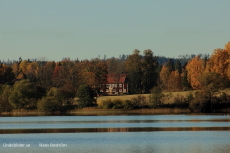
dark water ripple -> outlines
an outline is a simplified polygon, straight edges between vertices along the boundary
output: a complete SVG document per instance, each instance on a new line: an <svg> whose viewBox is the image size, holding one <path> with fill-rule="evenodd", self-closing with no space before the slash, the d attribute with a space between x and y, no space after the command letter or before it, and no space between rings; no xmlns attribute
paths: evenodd
<svg viewBox="0 0 230 153"><path fill-rule="evenodd" d="M0 130L0 134L22 134L41 133L83 133L102 132L148 132L167 131L230 131L230 127L158 127L143 127L139 128L139 127L137 128L69 128L63 129L59 128L53 129L2 129Z"/></svg>
<svg viewBox="0 0 230 153"><path fill-rule="evenodd" d="M0 117L0 134L9 134L32 133L80 133L105 132L144 132L167 131L230 131L230 116L200 115L196 116L182 115L151 115L149 116L82 116L65 116L33 117Z"/></svg>
<svg viewBox="0 0 230 153"><path fill-rule="evenodd" d="M122 120L100 121L22 121L6 122L0 122L0 126L2 124L71 124L94 123L161 123L172 122L170 123L177 122L230 122L230 119L227 119L223 120Z"/></svg>

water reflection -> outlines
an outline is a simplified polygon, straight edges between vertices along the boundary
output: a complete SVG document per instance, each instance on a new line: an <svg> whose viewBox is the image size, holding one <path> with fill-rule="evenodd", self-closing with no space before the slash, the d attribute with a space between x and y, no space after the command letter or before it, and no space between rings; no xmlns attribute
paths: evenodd
<svg viewBox="0 0 230 153"><path fill-rule="evenodd" d="M1 122L0 120L0 124L74 124L91 123L159 123L172 122L170 123L177 122L230 122L230 119L223 119L219 120L118 120L100 121L23 121L5 122Z"/></svg>
<svg viewBox="0 0 230 153"><path fill-rule="evenodd" d="M62 128L50 129L2 129L0 130L0 134L18 134L39 133L85 133L104 132L147 132L166 131L230 131L230 127L159 127L161 128L155 127L140 127L138 128L74 128L60 129Z"/></svg>
<svg viewBox="0 0 230 153"><path fill-rule="evenodd" d="M155 152L159 153L164 152L218 152L230 152L230 116L206 115L199 115L195 116L187 115L150 115L146 116L142 115L143 116L59 116L37 117L0 117L0 144L7 143L18 143L31 144L31 148L12 148L0 147L1 152L11 153L12 152L31 152L35 153L46 152L73 152L71 153L80 152L117 152L127 153L132 152ZM39 147L39 143L63 143L69 146L65 148L43 148Z"/></svg>
<svg viewBox="0 0 230 153"><path fill-rule="evenodd" d="M23 117L0 117L0 134L8 134L31 133L79 133L86 132L84 133L101 132L143 132L166 131L230 131L230 116L210 115L201 115L197 116L187 115L149 115L145 116L143 115L141 116L63 116Z"/></svg>

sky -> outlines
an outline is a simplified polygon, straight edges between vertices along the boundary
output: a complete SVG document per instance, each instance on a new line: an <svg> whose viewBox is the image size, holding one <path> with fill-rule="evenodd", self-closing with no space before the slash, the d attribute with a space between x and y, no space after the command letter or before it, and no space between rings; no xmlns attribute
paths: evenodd
<svg viewBox="0 0 230 153"><path fill-rule="evenodd" d="M229 18L230 12L229 8L230 4L230 0L132 0L0 0L0 60L16 60L20 57L23 59L45 58L48 60L60 61L64 57L69 57L72 61L78 58L79 60L97 58L100 54L100 58L108 57L118 57L122 54L132 54L134 49L140 50L142 55L144 50L151 49L156 56L177 57L180 55L193 54L212 54L214 49L219 48L224 48L224 46L230 39L230 22Z"/></svg>

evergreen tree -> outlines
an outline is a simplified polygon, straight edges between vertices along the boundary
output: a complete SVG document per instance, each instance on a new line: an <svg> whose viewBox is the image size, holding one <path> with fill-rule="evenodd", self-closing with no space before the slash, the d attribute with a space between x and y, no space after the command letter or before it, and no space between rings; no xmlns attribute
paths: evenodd
<svg viewBox="0 0 230 153"><path fill-rule="evenodd" d="M77 93L77 97L79 98L78 101L78 107L81 108L85 107L96 106L96 99L94 97L94 93L91 87L87 85L82 85L78 88Z"/></svg>
<svg viewBox="0 0 230 153"><path fill-rule="evenodd" d="M157 61L155 57L153 57L153 52L149 49L144 51L144 56L142 62L142 69L143 73L142 82L144 93L149 93L153 86L155 86L157 81L158 76L156 70L157 65Z"/></svg>
<svg viewBox="0 0 230 153"><path fill-rule="evenodd" d="M185 90L190 90L191 88L191 86L189 82L188 81L187 71L185 69L183 72L182 83L184 91Z"/></svg>
<svg viewBox="0 0 230 153"><path fill-rule="evenodd" d="M175 65L175 70L179 72L180 74L182 72L182 68L181 63L179 60L176 60Z"/></svg>
<svg viewBox="0 0 230 153"><path fill-rule="evenodd" d="M171 58L167 61L166 66L169 70L171 72L175 70L174 62L175 61Z"/></svg>
<svg viewBox="0 0 230 153"><path fill-rule="evenodd" d="M141 56L139 54L140 51L136 49L132 52L134 53L128 57L125 63L126 69L127 74L128 72L128 77L130 81L129 84L129 92L132 93L142 93L142 81L143 73L142 69Z"/></svg>

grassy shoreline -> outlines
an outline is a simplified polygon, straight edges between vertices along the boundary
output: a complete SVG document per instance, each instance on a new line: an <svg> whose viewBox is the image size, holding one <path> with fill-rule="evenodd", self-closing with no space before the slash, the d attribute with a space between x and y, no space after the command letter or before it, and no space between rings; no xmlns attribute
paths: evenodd
<svg viewBox="0 0 230 153"><path fill-rule="evenodd" d="M138 96L142 96L146 97L147 102L149 98L149 96L152 94L139 94L127 95L123 94L125 95L111 96L102 96L97 98L97 104L100 106L101 105L103 100L111 99L112 100L116 99L125 100L131 100L131 99L136 97ZM164 95L169 95L169 93L172 97L170 98L172 99L177 96L182 96L186 97L187 95L191 93L191 94L195 95L195 93L199 90L194 90L192 91L188 91L172 92L163 92ZM164 103L170 103L173 101L171 100L167 102Z"/></svg>
<svg viewBox="0 0 230 153"><path fill-rule="evenodd" d="M100 107L103 101L109 99L113 100L117 99L124 100L131 100L131 99L141 95L142 96L146 97L147 102L150 94L135 94L133 95L129 95L109 96L102 96L97 98L97 102L99 107L93 107L78 109L78 108L71 110L68 111L64 113L59 112L47 113L36 110L23 110L25 109L18 110L14 110L10 112L0 112L1 116L35 116L56 115L106 115L115 115L130 114L139 115L168 114L189 114L193 112L188 108L142 108L129 110L121 109L103 109ZM198 91L194 90L194 91L190 91L172 92L163 92L163 94L167 95L171 94L171 99L168 100L163 103L167 104L171 103L173 98L177 96L182 96L186 97L189 94L194 94ZM230 108L224 108L215 113L227 114L230 112ZM226 92L226 94L230 94L230 89L226 89L220 92Z"/></svg>
<svg viewBox="0 0 230 153"><path fill-rule="evenodd" d="M89 108L84 108L82 109L76 109L63 113L58 112L50 113L41 112L37 110L31 111L26 111L20 110L22 111L3 112L0 114L3 116L33 116L60 115L70 115L79 116L90 115L94 116L115 115L131 115L129 114L136 115L144 115L163 114L187 114L192 112L188 109L169 108L155 109L135 109L131 110L117 109L107 109Z"/></svg>

